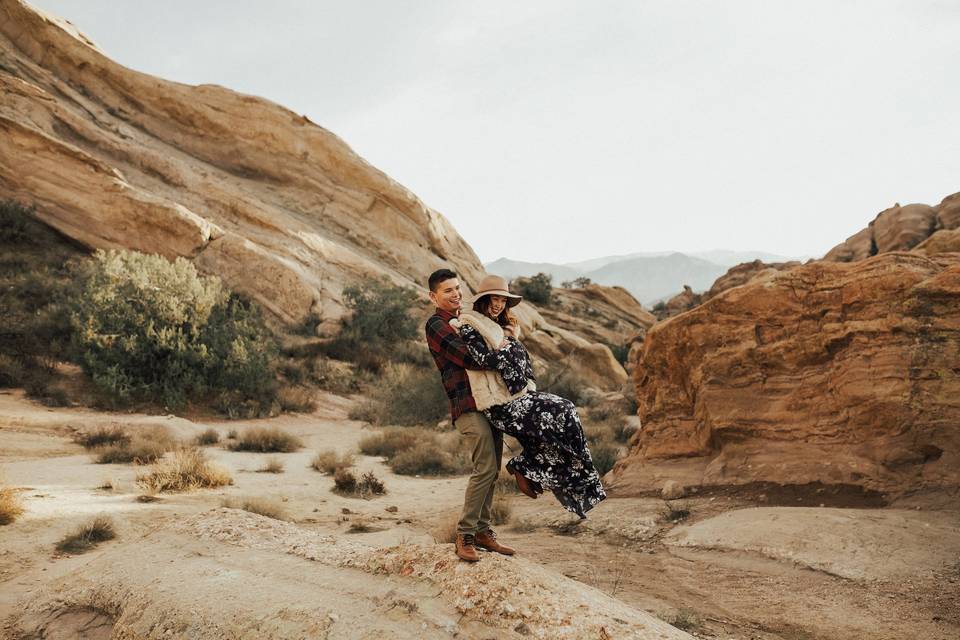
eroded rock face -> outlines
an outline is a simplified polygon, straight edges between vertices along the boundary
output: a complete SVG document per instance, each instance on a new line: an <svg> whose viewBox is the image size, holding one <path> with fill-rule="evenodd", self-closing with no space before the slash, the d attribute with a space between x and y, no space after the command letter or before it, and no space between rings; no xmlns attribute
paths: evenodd
<svg viewBox="0 0 960 640"><path fill-rule="evenodd" d="M960 255L893 252L852 263L814 262L770 275L726 291L691 310L652 327L634 373L642 428L631 454L614 469L613 476L620 485L653 484L672 477L686 483L743 483L752 481L848 483L880 490L957 486L960 479Z"/></svg>
<svg viewBox="0 0 960 640"><path fill-rule="evenodd" d="M257 300L274 318L293 326L316 313L322 335L335 333L344 314L343 288L367 276L384 277L397 284L417 286L426 302L425 280L440 267L454 268L468 289L484 276L480 260L447 219L364 160L334 134L271 101L210 85L188 86L132 71L108 59L71 25L13 0L0 3L0 196L38 204L38 216L55 228L91 248L124 248L190 259L205 273L220 276L228 286ZM542 359L563 357L604 390L623 382L624 372L591 337L553 328L530 310L530 350Z"/></svg>
<svg viewBox="0 0 960 640"><path fill-rule="evenodd" d="M939 205L932 207L924 204L896 205L879 213L869 225L829 251L822 259L827 261L848 262L860 260L889 251L905 251L913 249L941 230L960 228L960 193L946 197ZM929 255L935 251L940 252L941 246L947 251L956 251L951 244L927 244L923 252Z"/></svg>

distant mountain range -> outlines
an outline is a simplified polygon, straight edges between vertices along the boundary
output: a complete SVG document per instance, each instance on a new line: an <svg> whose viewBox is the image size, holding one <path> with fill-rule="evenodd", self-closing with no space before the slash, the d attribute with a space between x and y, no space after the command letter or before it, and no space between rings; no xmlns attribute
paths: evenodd
<svg viewBox="0 0 960 640"><path fill-rule="evenodd" d="M764 252L713 250L704 252L686 253L666 251L660 252L645 252L623 255L602 257L578 262L559 264L525 262L502 258L484 265L488 273L497 274L509 279L543 272L551 275L556 286L579 277L586 277L599 284L624 287L646 306L650 306L681 291L684 285L688 285L696 292L708 290L716 279L734 265L759 259L765 262L781 262L807 259L807 257L788 257Z"/></svg>

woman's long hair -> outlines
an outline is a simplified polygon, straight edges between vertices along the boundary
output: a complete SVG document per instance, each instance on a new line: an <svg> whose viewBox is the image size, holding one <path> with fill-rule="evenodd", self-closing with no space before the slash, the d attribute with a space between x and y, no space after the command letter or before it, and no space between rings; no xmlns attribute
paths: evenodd
<svg viewBox="0 0 960 640"><path fill-rule="evenodd" d="M507 304L499 315L495 320L501 327L508 327L515 328L518 323L516 319L511 313L509 304ZM473 305L473 310L482 314L487 317L490 317L489 313L490 301L491 295L484 295L475 301Z"/></svg>

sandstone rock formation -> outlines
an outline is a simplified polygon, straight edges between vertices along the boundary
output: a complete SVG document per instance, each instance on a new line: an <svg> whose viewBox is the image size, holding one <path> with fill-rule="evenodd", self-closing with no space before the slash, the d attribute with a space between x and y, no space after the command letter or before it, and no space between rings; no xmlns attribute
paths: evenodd
<svg viewBox="0 0 960 640"><path fill-rule="evenodd" d="M637 336L643 336L656 321L656 317L648 311L625 288L591 284L584 287L572 288L553 288L551 305L538 309L544 318L553 324L567 328L592 341L614 345L625 345Z"/></svg>
<svg viewBox="0 0 960 640"><path fill-rule="evenodd" d="M652 327L635 373L642 430L630 455L613 469L618 485L659 487L664 479L675 478L686 484L761 482L855 484L882 491L960 486L960 255L947 253L927 257L918 253L890 252L852 263L813 262L784 271L767 270L761 277L723 292L694 309Z"/></svg>
<svg viewBox="0 0 960 640"><path fill-rule="evenodd" d="M293 525L235 510L223 508L176 521L164 520L146 537L117 544L45 588L5 624L12 637L74 637L81 627L101 633L97 636L146 639L175 637L230 638L548 638L552 640L591 638L683 639L691 637L672 626L589 587L523 559L488 555L476 566L457 561L447 545L426 546L406 544L380 549L319 535ZM152 571L143 572L144 562L149 562Z"/></svg>
<svg viewBox="0 0 960 640"><path fill-rule="evenodd" d="M188 86L129 70L107 58L69 23L38 12L19 0L0 1L0 196L38 204L38 215L50 225L91 248L124 248L192 259L203 272L221 277L231 288L251 296L281 322L296 325L313 313L321 318L321 333L335 333L344 311L342 288L365 276L378 276L423 290L427 274L442 266L453 267L469 287L484 275L476 254L444 217L360 157L338 137L303 117L267 100L211 85ZM571 340L567 331L530 337L535 344L549 345L542 358L581 353L587 339ZM598 380L624 376L616 362L592 374ZM603 367L605 359L598 354L591 360ZM585 348L591 352L604 348L593 343Z"/></svg>
<svg viewBox="0 0 960 640"><path fill-rule="evenodd" d="M960 227L960 193L946 197L939 205L932 207L924 204L896 205L881 212L863 229L829 251L822 259L828 261L848 262L859 260L890 251L904 251L912 249L943 230L954 230ZM924 252L929 255L934 251L957 251L955 241L944 244L942 239L925 247Z"/></svg>

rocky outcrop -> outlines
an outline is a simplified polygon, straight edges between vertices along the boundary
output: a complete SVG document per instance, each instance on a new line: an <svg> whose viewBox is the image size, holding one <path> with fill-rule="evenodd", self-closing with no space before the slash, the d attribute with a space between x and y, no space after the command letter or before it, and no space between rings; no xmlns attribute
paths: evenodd
<svg viewBox="0 0 960 640"><path fill-rule="evenodd" d="M642 336L656 321L656 317L648 311L624 288L591 284L583 287L569 288L554 288L550 305L538 309L542 316L552 324L564 327L591 341L613 345L625 345L637 336Z"/></svg>
<svg viewBox="0 0 960 640"><path fill-rule="evenodd" d="M222 508L187 518L159 523L153 532L139 539L115 545L34 595L6 625L10 637L78 637L81 629L101 634L82 637L154 639L176 637L207 638L489 638L631 638L655 640L681 640L690 636L647 613L527 560L490 555L474 566L458 561L449 545L400 545L388 548L375 548L317 534L294 525L235 510Z"/></svg>
<svg viewBox="0 0 960 640"><path fill-rule="evenodd" d="M744 483L753 481L847 483L884 491L960 485L960 255L893 252L851 263L812 262L728 289L696 308L652 327L634 372L642 429L629 456L614 468L614 479L622 486L659 486L666 477L689 483Z"/></svg>
<svg viewBox="0 0 960 640"><path fill-rule="evenodd" d="M946 197L938 206L932 207L924 204L896 205L881 212L863 229L829 251L822 259L827 261L850 262L891 251L904 251L913 249L941 230L950 230L960 228L960 193ZM928 255L943 248L948 251L956 251L952 243L943 244L942 240L926 246L923 252Z"/></svg>
<svg viewBox="0 0 960 640"><path fill-rule="evenodd" d="M111 61L69 23L37 11L18 0L0 1L0 196L38 204L37 215L59 231L91 248L125 248L191 259L205 273L220 276L230 288L255 298L276 319L291 326L318 315L320 334L334 334L344 313L343 288L366 276L383 277L397 284L417 286L426 302L425 279L439 267L453 267L469 289L484 275L478 257L444 217L360 157L337 136L301 116L267 100L211 85L190 86L139 73ZM618 363L605 367L604 347L569 332L549 330L541 320L530 322L533 351L544 359L586 351L602 369L584 373L598 380L624 376ZM540 324L546 332L538 335L532 326Z"/></svg>
<svg viewBox="0 0 960 640"><path fill-rule="evenodd" d="M724 275L717 279L709 290L703 296L703 301L708 300L731 288L745 284L753 280L771 276L780 271L799 266L800 262L796 261L773 263L765 263L759 260L732 266Z"/></svg>

